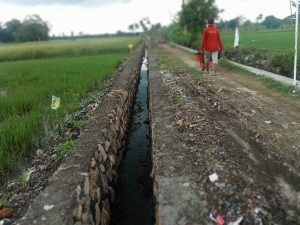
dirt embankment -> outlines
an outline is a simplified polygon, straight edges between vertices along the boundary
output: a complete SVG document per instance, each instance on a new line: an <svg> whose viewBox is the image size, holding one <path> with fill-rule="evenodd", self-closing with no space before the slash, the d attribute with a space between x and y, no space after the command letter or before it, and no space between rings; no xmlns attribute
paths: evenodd
<svg viewBox="0 0 300 225"><path fill-rule="evenodd" d="M162 52L180 59L195 70L198 66L192 55L178 49L172 48L166 45L160 45L152 54L152 58L150 70L150 83L153 92L151 101L152 107L153 153L156 188L156 193L158 197L157 214L157 224L211 224L215 223L208 217L212 211L223 217L227 224L234 221L243 215L243 224L300 224L300 174L299 167L300 141L299 137L300 131L300 102L268 90L260 83L223 69L220 76L202 77L192 79L183 68L161 65L158 60Z"/></svg>

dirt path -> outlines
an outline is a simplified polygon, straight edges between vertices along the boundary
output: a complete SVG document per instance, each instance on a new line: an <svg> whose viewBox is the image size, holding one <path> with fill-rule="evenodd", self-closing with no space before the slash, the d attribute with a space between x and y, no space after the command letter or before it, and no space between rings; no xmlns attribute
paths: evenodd
<svg viewBox="0 0 300 225"><path fill-rule="evenodd" d="M219 99L220 103L227 107L229 111L239 114L239 119L246 124L247 128L252 130L262 137L266 138L270 144L276 146L278 150L295 163L297 163L296 167L300 168L300 101L288 97L284 97L280 94L270 90L263 86L260 82L254 81L246 77L229 71L225 69L220 68L221 76L214 76L209 78L209 86L215 97ZM193 55L179 49L164 45L161 46L163 50L178 57L189 66L199 71L197 63L195 60Z"/></svg>
<svg viewBox="0 0 300 225"><path fill-rule="evenodd" d="M162 209L177 205L173 211L178 212L174 214L176 224L207 224L212 223L207 216L212 211L216 212L223 216L227 223L236 220L239 216L243 216L243 224L300 224L300 174L299 170L300 148L300 102L271 91L258 82L221 68L221 76L190 78L183 68L161 65L157 60L161 52L167 53L171 56L179 58L190 67L199 70L193 55L167 45L161 45L154 51L152 64L159 63L152 73L160 76L153 80L152 86L156 93L168 93L168 98L158 97L153 99L153 105L162 105L160 110L153 107L154 138L153 154L159 192L158 205L160 216L161 224L169 224L171 210ZM181 182L183 186L190 188L189 194L194 193L193 199L197 199L202 204L191 203L192 212L188 211L179 197L177 201L175 196L181 196L178 183L175 190L170 189L173 183ZM207 178L214 173L218 175L218 181L212 182ZM168 108L169 116L160 113L164 108ZM167 196L169 192L175 192L171 201ZM188 195L182 188L182 196Z"/></svg>

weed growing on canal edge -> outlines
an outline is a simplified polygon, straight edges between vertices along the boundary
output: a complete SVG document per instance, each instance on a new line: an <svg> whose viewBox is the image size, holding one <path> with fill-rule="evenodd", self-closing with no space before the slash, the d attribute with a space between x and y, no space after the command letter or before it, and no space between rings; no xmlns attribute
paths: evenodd
<svg viewBox="0 0 300 225"><path fill-rule="evenodd" d="M28 180L31 173L31 171L29 170L23 170L23 171L20 176L19 176L17 180L19 184L23 187L25 186Z"/></svg>
<svg viewBox="0 0 300 225"><path fill-rule="evenodd" d="M73 149L74 145L73 141L72 140L69 140L65 141L65 142L58 145L54 155L52 159L55 163L56 163L62 159L67 153L68 152L72 149Z"/></svg>
<svg viewBox="0 0 300 225"><path fill-rule="evenodd" d="M5 196L0 196L0 206L4 207L8 206L8 205L10 198L8 195L3 195Z"/></svg>
<svg viewBox="0 0 300 225"><path fill-rule="evenodd" d="M17 161L22 160L27 157L30 151L39 145L40 138L47 131L43 129L45 122L48 128L50 131L60 119L66 117L74 112L78 107L83 96L88 92L98 87L101 82L110 74L112 74L114 70L124 57L125 53L118 53L116 54L89 56L32 60L0 63L0 103L0 177L7 171L12 169ZM51 97L53 95L61 97L61 107L55 111L50 109Z"/></svg>

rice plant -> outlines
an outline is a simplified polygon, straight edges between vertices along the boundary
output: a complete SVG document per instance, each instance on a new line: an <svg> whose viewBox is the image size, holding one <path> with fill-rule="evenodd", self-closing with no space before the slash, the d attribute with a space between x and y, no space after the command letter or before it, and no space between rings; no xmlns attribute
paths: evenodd
<svg viewBox="0 0 300 225"><path fill-rule="evenodd" d="M79 106L84 95L99 86L105 79L108 75L112 74L118 64L129 54L128 43L132 43L136 44L139 40L119 39L110 39L83 41L79 40L74 42L69 41L54 43L51 48L47 43L29 44L0 46L0 57L3 57L3 49L9 49L13 52L6 53L6 56L15 59L21 59L20 55L24 54L32 48L37 52L46 52L51 49L55 57L49 58L34 59L26 58L26 60L10 61L0 63L0 177L6 172L12 170L17 162L26 158L34 150L38 147L39 139L46 133L43 127L43 123L47 123L51 128L67 115L74 113ZM60 108L56 110L52 110L50 106L52 94L61 98L61 104ZM81 48L86 53L90 51L93 54L83 54ZM115 51L107 52L108 48L115 49ZM67 55L59 51L70 51Z"/></svg>

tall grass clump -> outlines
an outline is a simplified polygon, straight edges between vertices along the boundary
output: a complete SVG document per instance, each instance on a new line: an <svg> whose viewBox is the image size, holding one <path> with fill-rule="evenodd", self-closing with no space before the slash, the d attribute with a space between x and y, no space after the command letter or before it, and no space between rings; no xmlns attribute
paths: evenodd
<svg viewBox="0 0 300 225"><path fill-rule="evenodd" d="M53 49L52 51L56 58L29 59L34 57L28 53L28 59L24 60L4 62L0 63L0 177L13 169L17 162L24 160L38 147L40 139L46 132L44 129L46 123L48 127L52 128L64 117L75 112L86 93L98 87L101 82L110 74L112 74L116 67L124 58L129 53L128 46L129 39L112 40L107 39L102 42L96 41L84 44L79 40L71 44L69 42L53 44L59 46L60 51ZM6 55L7 59L22 59L25 54L24 46L17 44L15 50ZM50 108L52 94L61 98L61 107L55 111ZM3 50L6 47L0 46L0 53L3 60ZM35 47L44 43L31 45L33 49L39 49ZM47 51L42 46L41 52ZM129 41L136 44L137 40ZM69 54L73 56L62 57ZM113 43L117 43L113 46L109 46ZM26 46L27 51L31 48ZM120 48L122 40L124 42ZM13 49L11 45L7 47ZM109 53L107 49L112 49ZM66 44L67 48L62 47ZM100 48L104 49L102 53Z"/></svg>

